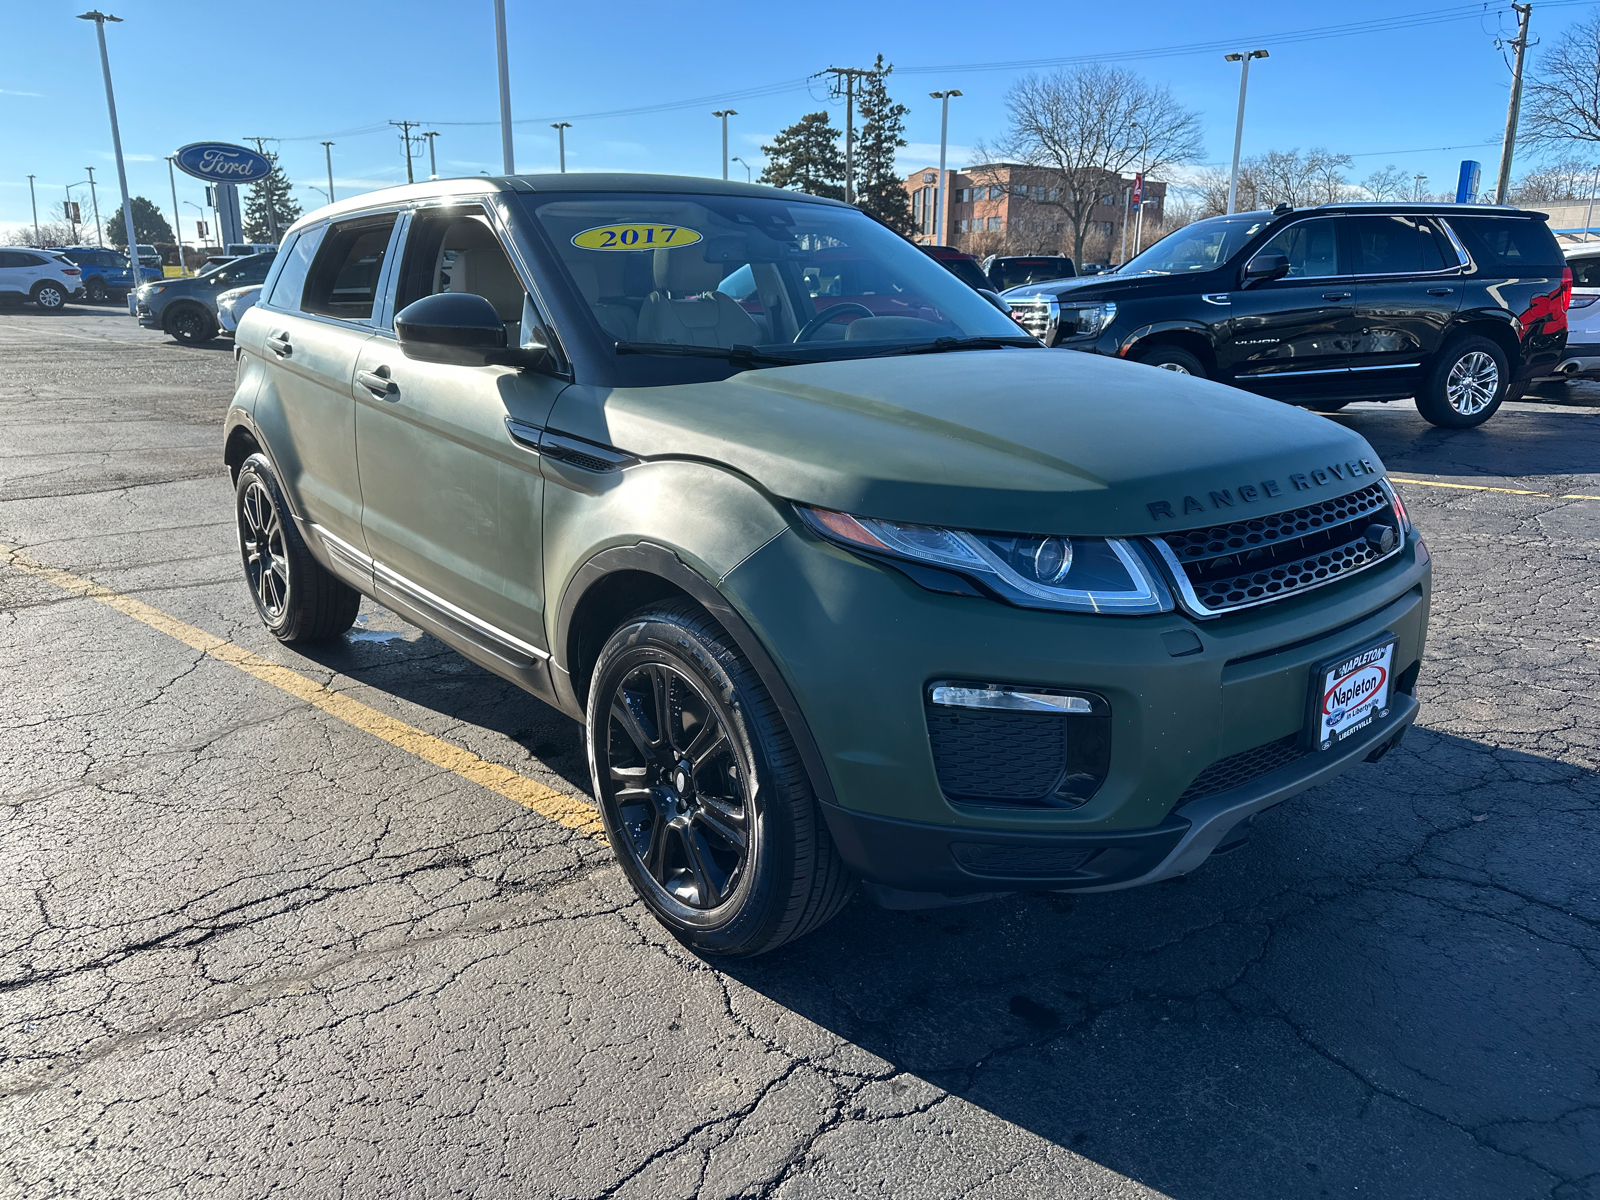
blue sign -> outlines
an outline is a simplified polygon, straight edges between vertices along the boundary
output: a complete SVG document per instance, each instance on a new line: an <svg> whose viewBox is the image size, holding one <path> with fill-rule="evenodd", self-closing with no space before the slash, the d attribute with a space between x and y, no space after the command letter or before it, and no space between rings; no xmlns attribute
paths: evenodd
<svg viewBox="0 0 1600 1200"><path fill-rule="evenodd" d="M1456 197L1456 203L1473 203L1477 199L1481 176L1481 163L1471 160L1462 160Z"/></svg>
<svg viewBox="0 0 1600 1200"><path fill-rule="evenodd" d="M270 161L263 155L251 149L231 144L202 142L187 145L176 151L176 166L183 172L211 183L250 183L266 177L273 169Z"/></svg>

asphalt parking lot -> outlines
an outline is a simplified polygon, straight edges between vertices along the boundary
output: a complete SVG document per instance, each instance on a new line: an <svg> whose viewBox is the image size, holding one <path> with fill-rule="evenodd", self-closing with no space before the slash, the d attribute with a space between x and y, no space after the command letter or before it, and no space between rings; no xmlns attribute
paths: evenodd
<svg viewBox="0 0 1600 1200"><path fill-rule="evenodd" d="M1285 1197L1600 1198L1600 628L1600 386L1508 406L1480 431L1428 427L1409 405L1355 405L1336 418L1365 434L1387 463L1434 555L1437 592L1418 728L1398 752L1265 814L1248 846L1179 881L1106 895L1019 897L921 913L885 913L860 900L809 939L760 960L712 966L667 939L630 894L581 801L588 783L576 725L369 603L349 636L308 656L280 648L259 624L241 579L219 433L234 374L230 344L183 349L112 308L0 314L0 1173L0 1195L24 1197L1152 1197L1272 1200Z"/></svg>

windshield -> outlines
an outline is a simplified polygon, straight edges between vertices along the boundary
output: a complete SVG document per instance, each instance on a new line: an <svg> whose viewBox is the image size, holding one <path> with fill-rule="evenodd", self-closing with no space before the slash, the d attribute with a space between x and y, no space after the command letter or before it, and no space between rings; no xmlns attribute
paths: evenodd
<svg viewBox="0 0 1600 1200"><path fill-rule="evenodd" d="M990 266L989 275L992 286L1001 291L1032 283L1072 277L1076 274L1072 260L1067 257L1040 257L998 259Z"/></svg>
<svg viewBox="0 0 1600 1200"><path fill-rule="evenodd" d="M197 272L197 277L211 275L219 271L230 262L234 260L230 259L223 259L214 261L208 260Z"/></svg>
<svg viewBox="0 0 1600 1200"><path fill-rule="evenodd" d="M1255 216L1213 218L1197 222L1173 232L1118 269L1117 275L1170 274L1212 270L1228 261L1267 222Z"/></svg>
<svg viewBox="0 0 1600 1200"><path fill-rule="evenodd" d="M722 348L746 347L783 360L806 361L857 356L946 339L1020 337L1018 325L937 262L857 210L813 202L711 194L566 194L528 196L524 202L546 231L605 338L634 351L646 346Z"/></svg>

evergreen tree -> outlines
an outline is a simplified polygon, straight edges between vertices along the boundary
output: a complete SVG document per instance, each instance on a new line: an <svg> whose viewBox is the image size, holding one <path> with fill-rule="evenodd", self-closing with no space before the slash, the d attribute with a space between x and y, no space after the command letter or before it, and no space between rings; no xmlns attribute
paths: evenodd
<svg viewBox="0 0 1600 1200"><path fill-rule="evenodd" d="M904 134L904 120L910 111L905 105L894 102L887 92L886 79L892 68L879 53L872 74L862 77L856 104L860 125L854 148L853 172L856 204L899 232L910 235L914 230L909 194L896 168L896 151L908 144Z"/></svg>
<svg viewBox="0 0 1600 1200"><path fill-rule="evenodd" d="M264 152L273 167L269 175L249 185L243 216L245 236L248 241L277 242L302 212L300 204L293 199L290 184L274 153Z"/></svg>
<svg viewBox="0 0 1600 1200"><path fill-rule="evenodd" d="M171 229L156 205L143 196L133 196L130 201L134 222L135 235L137 242L148 245L174 241ZM125 249L127 241L123 211L119 203L112 214L105 221L105 240L111 245Z"/></svg>
<svg viewBox="0 0 1600 1200"><path fill-rule="evenodd" d="M842 130L831 125L827 111L805 114L799 122L784 129L777 135L773 144L761 147L768 160L760 178L763 183L824 198L843 199L844 161L838 144Z"/></svg>

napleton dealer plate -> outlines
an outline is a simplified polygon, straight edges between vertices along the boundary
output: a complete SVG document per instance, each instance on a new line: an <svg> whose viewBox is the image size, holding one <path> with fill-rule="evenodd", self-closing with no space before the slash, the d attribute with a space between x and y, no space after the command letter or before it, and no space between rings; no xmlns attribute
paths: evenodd
<svg viewBox="0 0 1600 1200"><path fill-rule="evenodd" d="M1393 658L1396 641L1395 634L1387 632L1364 647L1318 665L1312 675L1311 740L1315 749L1327 749L1388 714L1393 690Z"/></svg>

